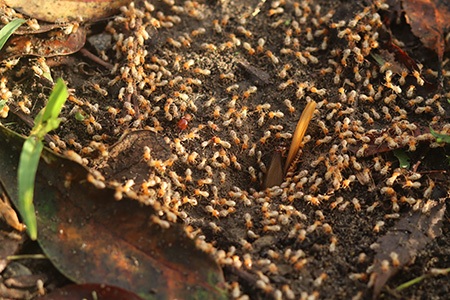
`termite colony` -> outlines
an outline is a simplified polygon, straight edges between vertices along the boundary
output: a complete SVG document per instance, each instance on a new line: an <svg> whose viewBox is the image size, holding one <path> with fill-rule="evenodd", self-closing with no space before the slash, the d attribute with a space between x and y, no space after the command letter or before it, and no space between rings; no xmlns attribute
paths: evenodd
<svg viewBox="0 0 450 300"><path fill-rule="evenodd" d="M161 160L149 144L141 149L142 160L151 170L146 179L138 183L134 178L115 178L111 183L115 188L117 201L126 195L153 206L160 214L151 219L165 228L180 218L187 223L187 234L197 238L198 247L213 255L221 266L230 266L241 270L253 279L257 293L272 295L276 299L319 299L321 287L338 276L347 276L358 284L360 298L370 275L356 267L351 275L328 273L319 262L319 250L332 255L345 251L329 216L340 216L347 212L370 216L365 232L381 234L392 218L397 218L402 208L418 210L432 197L434 181L419 173L401 168L384 154L377 153L373 148L416 150L420 141L432 141L431 133L420 132L417 125L408 121L408 115L427 116L441 133L450 133L450 126L438 127L444 112L439 95L426 98L415 93L425 82L419 70L393 71L389 61L382 65L375 63L371 55L380 49L379 32L383 26L379 11L389 8L381 1L374 1L374 5L353 11L338 7L329 1L250 1L244 8L231 2L221 10L203 2L163 0L158 2L139 1L121 9L121 14L108 23L106 30L113 38L111 80L106 84L93 83L89 88L100 96L113 98L106 106L99 101L94 104L73 95L69 100L74 108L71 113L83 112L83 124L92 140L86 144L71 137L55 138L54 149L69 149L68 156L88 166L97 165L89 156L96 151L103 157L108 157L107 138L120 136L128 129L147 129L162 138L170 151L169 156ZM307 103L318 103L295 164L286 167L279 186L263 187L264 175L269 167L273 149L283 144L289 147L298 118ZM229 274L229 290L235 299L248 299L240 277ZM365 253L357 253L356 262L363 267L370 263ZM296 280L295 287L273 278L287 275ZM111 122L115 124L113 132L105 132L103 128ZM91 180L98 185L101 174ZM444 64L444 78L449 77ZM431 147L443 146L433 141ZM24 110L31 105L24 101Z"/></svg>

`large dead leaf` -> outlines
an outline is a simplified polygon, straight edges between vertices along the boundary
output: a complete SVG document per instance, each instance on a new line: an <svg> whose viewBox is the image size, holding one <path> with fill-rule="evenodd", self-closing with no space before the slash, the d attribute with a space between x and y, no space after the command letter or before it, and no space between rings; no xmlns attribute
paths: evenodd
<svg viewBox="0 0 450 300"><path fill-rule="evenodd" d="M431 49L437 53L440 62L442 62L445 49L445 42L444 35L446 31L450 29L450 24L449 20L450 12L450 4L448 0L403 0L403 8L405 12L405 16L407 21L410 25L413 33L418 37L426 47Z"/></svg>
<svg viewBox="0 0 450 300"><path fill-rule="evenodd" d="M114 201L115 190L110 188L98 189L88 182L89 172L81 165L57 155L45 149L42 155L35 183L35 203L38 225L38 241L46 254L55 266L66 276L77 283L101 283L118 286L136 293L146 299L183 299L187 298L226 299L226 293L220 289L224 282L221 270L210 257L196 248L194 241L186 237L182 226L173 223L167 230L151 222L154 212L152 208L143 206L138 202L125 197L120 201ZM23 139L1 125L0 130L0 157L9 157L0 161L0 179L13 202L17 201L17 192L16 169Z"/></svg>
<svg viewBox="0 0 450 300"><path fill-rule="evenodd" d="M382 237L377 242L378 246L376 252L372 276L374 276L373 281L374 299L377 298L386 282L402 268L413 260L419 251L421 251L428 243L441 234L442 220L446 209L445 200L439 202L431 200L423 207L430 210L424 212L418 211L410 213L402 218Z"/></svg>
<svg viewBox="0 0 450 300"><path fill-rule="evenodd" d="M120 7L126 5L132 1L130 0L48 0L5 0L5 3L9 6L33 18L49 22L79 20L85 21L102 19L117 13Z"/></svg>
<svg viewBox="0 0 450 300"><path fill-rule="evenodd" d="M20 232L25 231L26 227L26 226L19 221L17 214L7 201L2 199L4 197L0 197L0 219L1 219L5 220L8 225Z"/></svg>
<svg viewBox="0 0 450 300"><path fill-rule="evenodd" d="M117 287L105 285L93 284L83 284L79 285L70 285L60 288L56 290L51 293L39 298L41 300L80 300L78 299L95 300L139 300L143 299L131 292Z"/></svg>

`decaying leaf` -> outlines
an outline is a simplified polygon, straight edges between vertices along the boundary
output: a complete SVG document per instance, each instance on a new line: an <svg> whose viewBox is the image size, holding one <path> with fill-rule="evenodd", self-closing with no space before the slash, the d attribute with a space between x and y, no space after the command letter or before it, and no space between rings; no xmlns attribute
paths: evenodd
<svg viewBox="0 0 450 300"><path fill-rule="evenodd" d="M78 285L68 285L58 289L38 299L43 300L78 300L80 299L93 300L142 300L142 298L135 294L129 291L114 286L95 284L82 284Z"/></svg>
<svg viewBox="0 0 450 300"><path fill-rule="evenodd" d="M76 30L71 32L69 35L65 34L63 30L53 30L47 37L43 37L40 35L33 34L25 35L16 35L9 40L4 51L1 56L2 59L11 58L29 55L34 56L50 57L62 55L68 55L77 52L84 46L86 38L86 30L80 27Z"/></svg>
<svg viewBox="0 0 450 300"><path fill-rule="evenodd" d="M394 73L400 75L405 72L410 71L421 71L417 64L407 53L397 46L391 42L385 43L387 50L381 49L379 54L370 54L376 61L380 67L388 63L389 65L389 69Z"/></svg>
<svg viewBox="0 0 450 300"><path fill-rule="evenodd" d="M20 223L20 222L17 215L15 211L7 202L0 198L0 218L3 218L7 223L9 225L15 229L20 232L24 231L26 228L24 224Z"/></svg>
<svg viewBox="0 0 450 300"><path fill-rule="evenodd" d="M64 1L58 0L35 0L31 1L27 0L5 0L5 4L33 18L49 22L64 22L73 20L80 21L89 21L101 19L112 15L118 12L120 7L129 4L132 0L68 0Z"/></svg>
<svg viewBox="0 0 450 300"><path fill-rule="evenodd" d="M283 181L284 177L282 159L282 155L280 151L275 150L272 155L270 165L266 172L263 184L263 188L270 188L274 186L279 186Z"/></svg>
<svg viewBox="0 0 450 300"><path fill-rule="evenodd" d="M115 189L107 187L99 190L94 184L99 185L87 169L73 161L64 158L44 148L41 158L35 184L35 205L37 213L38 233L38 241L44 252L61 273L77 283L101 283L117 286L131 291L146 299L198 298L202 295L209 299L227 299L226 292L222 290L224 282L222 271L211 257L196 248L195 242L187 237L181 225L173 224L169 227L154 223L155 213L152 207L142 205L138 201L123 197L121 201L114 200ZM8 160L0 160L0 179L13 203L17 204L17 181L15 172L24 139L0 125L0 157L8 157Z"/></svg>
<svg viewBox="0 0 450 300"><path fill-rule="evenodd" d="M407 53L402 49L391 41L388 41L385 45L388 51L384 50L380 50L381 55L387 59L385 60L391 64L390 69L397 74L402 75L404 69L399 63L403 64L410 72L416 71L420 71L420 68L415 60L410 57L408 53Z"/></svg>
<svg viewBox="0 0 450 300"><path fill-rule="evenodd" d="M450 29L450 24L449 20L450 12L450 2L443 0L402 0L403 8L405 12L405 16L407 21L410 25L413 33L421 40L425 47L431 49L437 53L439 61L442 62L445 49L445 42L444 35L446 31Z"/></svg>
<svg viewBox="0 0 450 300"><path fill-rule="evenodd" d="M0 221L0 272L1 274L10 261L6 257L16 254L20 247L26 239L26 234L23 232L19 233L15 231L11 231L10 227L2 221ZM0 289L0 300L3 297L1 291L1 286Z"/></svg>
<svg viewBox="0 0 450 300"><path fill-rule="evenodd" d="M143 181L148 179L148 175L150 171L148 164L144 159L144 148L148 146L150 151L149 155L154 159L165 161L170 158L171 152L169 147L162 137L149 130L136 130L124 134L108 151L108 156L98 159L95 163L95 169L100 169L107 180L115 180L119 181L124 177L132 177L136 185L140 185Z"/></svg>
<svg viewBox="0 0 450 300"><path fill-rule="evenodd" d="M442 221L446 209L445 198L441 201L430 200L423 206L422 211L412 212L402 218L382 237L377 242L377 248L373 266L374 266L371 278L371 283L373 287L373 299L377 298L386 282L408 263L412 261L419 251L420 251L431 241L441 234Z"/></svg>

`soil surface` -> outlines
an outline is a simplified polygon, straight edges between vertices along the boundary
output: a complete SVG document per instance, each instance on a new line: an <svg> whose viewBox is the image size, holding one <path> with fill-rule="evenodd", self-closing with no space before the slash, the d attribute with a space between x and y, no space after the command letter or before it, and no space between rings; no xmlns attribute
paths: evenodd
<svg viewBox="0 0 450 300"><path fill-rule="evenodd" d="M244 299L370 299L374 296L380 240L400 221L417 213L427 213L431 207L444 207L448 199L450 147L436 142L428 127L444 134L449 132L450 67L448 51L441 65L435 53L423 47L401 15L377 1L278 1L240 0L168 1L137 1L116 17L89 25L86 49L108 64L100 65L79 52L50 67L53 78L62 77L73 91L62 112L63 122L47 141L53 150L73 157L79 155L85 165L100 172L107 181L130 186L137 199L160 210L163 219L174 214L187 225L192 234L205 241L200 247L213 255L223 269L231 297ZM448 268L450 264L449 214L446 210L436 236L414 254L381 289L379 299L445 299L449 294L448 275L430 277L400 292L394 290L400 284L428 273L433 268ZM35 73L31 66L43 66L35 57L22 57L16 65L2 71L2 93L13 92L8 100L9 116L3 123L15 122L9 127L25 134L30 133L23 120L31 121L43 106L51 90L51 84ZM281 169L287 151L276 152L281 147L288 148L304 106L313 100L317 105L296 161L285 175L277 173L268 176L280 176L281 186L265 187L265 175L272 164ZM408 69L389 47L390 38L422 66L420 75L412 68ZM403 167L402 155L407 155L409 166ZM391 257L386 268L395 266L395 260ZM135 137L122 135L136 130Z"/></svg>

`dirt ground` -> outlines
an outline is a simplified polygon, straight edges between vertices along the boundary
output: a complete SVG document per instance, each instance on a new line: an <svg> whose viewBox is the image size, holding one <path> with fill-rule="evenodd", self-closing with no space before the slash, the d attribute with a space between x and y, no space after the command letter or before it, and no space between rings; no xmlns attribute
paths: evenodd
<svg viewBox="0 0 450 300"><path fill-rule="evenodd" d="M139 200L158 209L163 220L174 214L187 225L191 234L203 240L200 247L213 255L223 269L231 297L245 299L372 299L373 293L376 243L400 220L429 206L445 205L448 198L450 148L431 137L429 126L441 133L449 133L450 65L447 51L442 64L442 82L437 77L439 64L436 54L424 47L400 16L397 24L390 8L381 5L382 1L280 1L238 0L168 1L137 2L115 18L90 25L86 48L114 67L110 70L79 53L71 55L63 64L50 67L53 78L63 77L73 94L63 109L63 121L49 145L61 154L71 150L84 160L85 165L102 173L106 180L130 186ZM447 210L442 221L442 235L433 239L383 287L379 299L445 299L449 294L448 275L431 277L400 292L394 291L398 285L429 272L431 268L449 268L450 262L449 214ZM36 75L30 66L39 64L34 57L23 57L15 67L3 70L4 84L14 95L9 99L10 115L3 123L33 118L44 104L52 87L49 83ZM276 149L281 146L288 148L302 110L311 100L318 103L307 132L298 161L287 174L280 187L264 188L264 177ZM395 58L387 46L389 34L422 68L420 76L416 76ZM127 143L119 139L125 132L146 129L137 140ZM15 113L23 96L27 96L30 114ZM410 168L400 168L399 152L408 156ZM394 20L389 28L382 24L387 17ZM10 127L20 132L22 122ZM380 65L379 56L392 64Z"/></svg>

